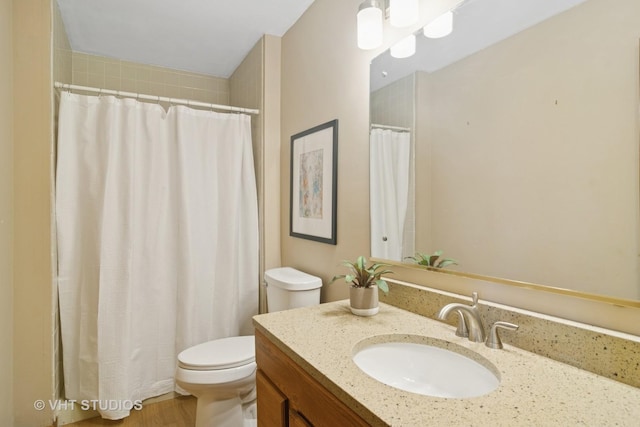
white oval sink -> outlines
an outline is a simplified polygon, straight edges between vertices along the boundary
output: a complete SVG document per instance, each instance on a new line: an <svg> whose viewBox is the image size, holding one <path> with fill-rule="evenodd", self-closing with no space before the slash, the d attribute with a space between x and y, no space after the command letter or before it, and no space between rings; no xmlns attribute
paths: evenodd
<svg viewBox="0 0 640 427"><path fill-rule="evenodd" d="M359 343L354 350L353 360L360 369L373 378L385 384L403 390L424 395L449 398L470 398L487 394L497 388L500 382L498 371L488 360L467 348L442 340L426 337L408 335L398 336L377 336Z"/></svg>

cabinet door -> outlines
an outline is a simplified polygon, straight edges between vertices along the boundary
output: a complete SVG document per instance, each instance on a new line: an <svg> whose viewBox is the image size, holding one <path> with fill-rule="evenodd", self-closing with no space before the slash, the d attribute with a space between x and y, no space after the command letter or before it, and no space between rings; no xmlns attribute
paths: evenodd
<svg viewBox="0 0 640 427"><path fill-rule="evenodd" d="M313 427L311 424L296 411L295 411L291 409L289 411L289 427Z"/></svg>
<svg viewBox="0 0 640 427"><path fill-rule="evenodd" d="M256 361L259 368L278 391L288 398L287 406L302 415L306 421L318 427L330 426L369 427L370 425L343 402L334 395L264 336L260 331L256 329L255 333L256 341ZM261 397L258 392L258 411L260 411L260 402ZM260 412L257 413L260 422Z"/></svg>
<svg viewBox="0 0 640 427"><path fill-rule="evenodd" d="M264 374L260 369L256 374L256 388L258 401L257 406L257 418L259 427L287 427L288 410L287 399L268 378Z"/></svg>

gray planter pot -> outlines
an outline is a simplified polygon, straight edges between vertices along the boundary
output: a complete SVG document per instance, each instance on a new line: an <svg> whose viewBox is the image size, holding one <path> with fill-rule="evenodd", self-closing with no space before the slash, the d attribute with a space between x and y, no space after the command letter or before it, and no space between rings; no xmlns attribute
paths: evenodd
<svg viewBox="0 0 640 427"><path fill-rule="evenodd" d="M368 288L360 287L350 287L350 309L353 314L361 316L372 316L378 313L379 309L378 288L376 285Z"/></svg>

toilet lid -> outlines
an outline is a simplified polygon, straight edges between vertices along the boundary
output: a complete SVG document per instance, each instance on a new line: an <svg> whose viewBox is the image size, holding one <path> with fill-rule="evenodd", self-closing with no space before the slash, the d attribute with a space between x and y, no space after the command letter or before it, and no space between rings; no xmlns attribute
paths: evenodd
<svg viewBox="0 0 640 427"><path fill-rule="evenodd" d="M203 343L189 348L181 352L178 356L178 361L180 366L186 369L199 370L213 370L231 368L246 365L255 361L255 345L253 336L240 336L224 338Z"/></svg>

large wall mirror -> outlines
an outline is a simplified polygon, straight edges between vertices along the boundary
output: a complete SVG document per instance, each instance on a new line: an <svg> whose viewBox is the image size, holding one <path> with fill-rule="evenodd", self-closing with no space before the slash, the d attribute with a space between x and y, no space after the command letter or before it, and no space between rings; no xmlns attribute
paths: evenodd
<svg viewBox="0 0 640 427"><path fill-rule="evenodd" d="M398 60L385 52L371 62L371 237L373 257L405 262L417 252L429 254L441 249L444 257L455 259L458 264L446 267L457 274L472 274L535 284L632 301L640 300L639 251L640 219L639 158L639 73L640 1L634 0L563 0L473 0L462 2L454 12L454 33L440 39L428 39L418 33L416 55Z"/></svg>

